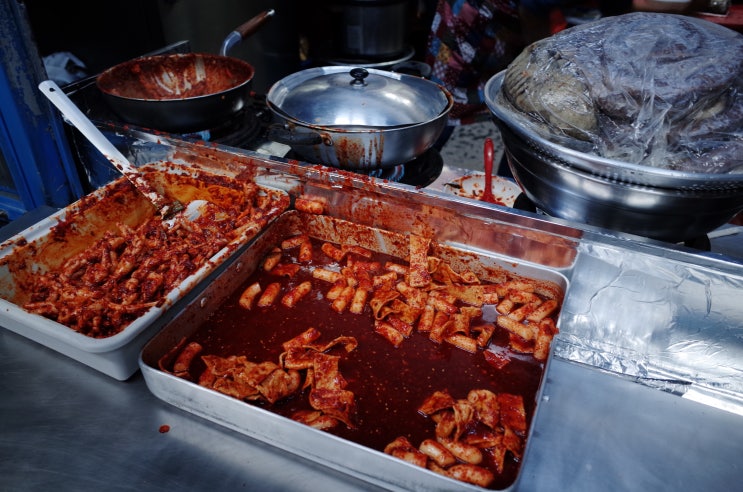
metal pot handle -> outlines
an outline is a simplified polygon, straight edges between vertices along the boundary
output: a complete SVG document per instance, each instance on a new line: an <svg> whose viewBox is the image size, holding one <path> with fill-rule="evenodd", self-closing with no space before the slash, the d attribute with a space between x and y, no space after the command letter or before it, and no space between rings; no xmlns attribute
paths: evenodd
<svg viewBox="0 0 743 492"><path fill-rule="evenodd" d="M311 146L325 143L325 139L322 134L315 132L293 132L280 124L272 124L268 126L267 135L268 139L291 146L298 145L304 145ZM332 140L330 144L332 145Z"/></svg>
<svg viewBox="0 0 743 492"><path fill-rule="evenodd" d="M230 49L255 32L270 18L275 14L274 8L261 13L242 24L229 33L222 43L220 50L220 55L227 56L227 54Z"/></svg>

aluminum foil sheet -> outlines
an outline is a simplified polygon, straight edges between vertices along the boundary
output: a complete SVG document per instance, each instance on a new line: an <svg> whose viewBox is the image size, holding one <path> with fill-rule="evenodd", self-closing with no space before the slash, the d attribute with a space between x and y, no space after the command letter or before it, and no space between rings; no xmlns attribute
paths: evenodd
<svg viewBox="0 0 743 492"><path fill-rule="evenodd" d="M683 257L653 255L605 244L584 242L575 264L572 287L562 312L560 341L556 344L556 354L561 357L634 379L639 383L708 403L743 415L743 310L741 306L743 279L740 270L724 263L692 264Z"/></svg>

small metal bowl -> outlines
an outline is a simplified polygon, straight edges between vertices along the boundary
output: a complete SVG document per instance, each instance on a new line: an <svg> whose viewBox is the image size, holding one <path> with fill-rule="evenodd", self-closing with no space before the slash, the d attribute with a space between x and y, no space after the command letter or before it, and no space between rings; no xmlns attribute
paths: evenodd
<svg viewBox="0 0 743 492"><path fill-rule="evenodd" d="M536 135L517 120L498 100L503 76L502 72L489 79L485 87L485 101L501 133L510 170L524 192L538 208L550 216L612 230L670 242L680 242L700 237L726 223L743 209L743 177L726 175L698 175L650 169L629 173L633 166L564 148ZM624 178L630 174L635 177L631 180Z"/></svg>

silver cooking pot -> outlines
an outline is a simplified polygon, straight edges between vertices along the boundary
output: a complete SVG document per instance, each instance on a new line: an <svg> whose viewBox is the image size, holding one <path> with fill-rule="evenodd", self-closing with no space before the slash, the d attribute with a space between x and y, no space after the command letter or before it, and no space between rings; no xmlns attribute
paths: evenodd
<svg viewBox="0 0 743 492"><path fill-rule="evenodd" d="M289 145L306 161L351 170L368 170L391 167L405 163L419 156L431 148L445 128L453 102L451 94L444 88L429 80L410 75L349 66L332 66L307 69L290 75L274 84L267 93L267 104L278 122L269 128L269 139Z"/></svg>

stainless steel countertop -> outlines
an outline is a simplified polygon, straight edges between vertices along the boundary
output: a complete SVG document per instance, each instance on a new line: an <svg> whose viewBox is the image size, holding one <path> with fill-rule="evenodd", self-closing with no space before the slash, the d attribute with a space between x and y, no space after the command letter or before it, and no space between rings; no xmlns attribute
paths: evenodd
<svg viewBox="0 0 743 492"><path fill-rule="evenodd" d="M376 490L372 485L288 453L181 410L155 397L148 389L140 372L122 383L7 330L0 330L0 490L103 490L122 491L259 490L263 491ZM539 410L535 417L529 448L516 490L626 491L735 490L743 479L743 427L740 414L731 413L591 367L556 358L549 365Z"/></svg>
<svg viewBox="0 0 743 492"><path fill-rule="evenodd" d="M168 405L149 392L140 372L125 382L119 382L7 330L0 330L0 395L0 489L17 491L66 490L152 491L257 490L265 491L376 490L373 486L289 454ZM517 490L628 491L735 490L743 478L743 427L741 417L556 358L549 367L542 402L534 423L534 431ZM161 426L169 426L168 432L160 432Z"/></svg>
<svg viewBox="0 0 743 492"><path fill-rule="evenodd" d="M150 393L140 372L125 382L118 381L15 333L1 329L0 340L0 490L103 490L122 491L259 490L263 491L376 490L374 486L273 447L169 405ZM743 479L743 417L639 382L635 379L555 357L548 368L546 381L517 490L625 491L736 490ZM714 238L712 250L743 259L743 241L739 234ZM0 231L2 239L52 212L43 208Z"/></svg>

